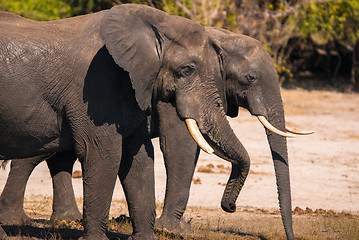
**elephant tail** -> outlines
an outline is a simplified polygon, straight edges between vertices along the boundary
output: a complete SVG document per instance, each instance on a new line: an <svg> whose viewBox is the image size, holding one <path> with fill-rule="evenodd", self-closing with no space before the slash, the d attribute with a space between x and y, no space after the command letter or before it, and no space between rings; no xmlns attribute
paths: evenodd
<svg viewBox="0 0 359 240"><path fill-rule="evenodd" d="M4 170L7 164L10 160L0 160L0 170L2 167Z"/></svg>

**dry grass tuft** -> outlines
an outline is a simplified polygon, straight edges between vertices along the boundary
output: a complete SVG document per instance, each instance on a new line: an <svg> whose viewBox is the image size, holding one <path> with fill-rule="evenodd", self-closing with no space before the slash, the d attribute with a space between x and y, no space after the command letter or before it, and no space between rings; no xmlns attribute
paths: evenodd
<svg viewBox="0 0 359 240"><path fill-rule="evenodd" d="M199 166L198 168L198 172L207 173L213 173L214 166L213 164L209 164L206 166Z"/></svg>
<svg viewBox="0 0 359 240"><path fill-rule="evenodd" d="M202 180L198 177L199 178L193 178L192 180L194 184L202 184L201 181Z"/></svg>
<svg viewBox="0 0 359 240"><path fill-rule="evenodd" d="M210 163L205 166L199 166L197 169L198 172L205 173L223 173L227 174L231 172L231 168L229 167L227 167L222 164L221 164L214 166L214 165Z"/></svg>

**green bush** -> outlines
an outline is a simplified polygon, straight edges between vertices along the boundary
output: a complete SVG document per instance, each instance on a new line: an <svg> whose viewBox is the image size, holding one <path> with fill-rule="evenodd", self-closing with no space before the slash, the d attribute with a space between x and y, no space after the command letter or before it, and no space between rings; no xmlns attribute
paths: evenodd
<svg viewBox="0 0 359 240"><path fill-rule="evenodd" d="M62 1L54 0L45 0L47 1L41 0L0 0L0 11L7 11L18 14L24 17L36 20L53 20L72 16L71 15L71 6Z"/></svg>
<svg viewBox="0 0 359 240"><path fill-rule="evenodd" d="M329 42L334 41L339 41L353 46L356 40L359 36L359 1L355 0L331 0L327 1L310 1L300 7L298 15L298 30L302 37L306 38L309 37L318 45L325 45Z"/></svg>

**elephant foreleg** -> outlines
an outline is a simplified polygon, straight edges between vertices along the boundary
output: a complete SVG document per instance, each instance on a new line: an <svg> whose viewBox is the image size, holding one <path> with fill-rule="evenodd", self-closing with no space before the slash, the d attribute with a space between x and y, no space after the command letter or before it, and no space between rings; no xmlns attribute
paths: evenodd
<svg viewBox="0 0 359 240"><path fill-rule="evenodd" d="M84 231L83 236L79 239L96 240L108 239L106 235L107 226L109 215L110 206L121 159L121 149L119 149L122 143L122 138L119 134L104 130L99 129L99 131L93 133L95 137L91 135L83 139L76 140L78 145L76 147L82 167L84 200L83 203L83 219Z"/></svg>
<svg viewBox="0 0 359 240"><path fill-rule="evenodd" d="M162 215L156 222L156 228L165 230L177 234L182 235L191 231L190 225L182 218L188 201L192 179L199 153L199 148L190 135L184 122L180 120L174 107L168 103L158 102L158 108L160 135L160 145L164 157L167 176L165 200Z"/></svg>
<svg viewBox="0 0 359 240"><path fill-rule="evenodd" d="M154 150L147 130L147 126L145 125L136 134L129 137L124 141L123 150L123 156L121 163L119 174L120 179L125 193L133 229L133 235L128 239L144 239L148 240L156 238L153 231L156 212L155 211L155 201L154 178Z"/></svg>
<svg viewBox="0 0 359 240"><path fill-rule="evenodd" d="M73 189L72 182L72 176L73 166L77 158L74 152L64 152L62 153L58 153L53 156L47 160L47 164L52 178L53 190L53 212L51 216L50 220L66 220L73 221L78 219L82 219L82 215L79 210L77 206Z"/></svg>
<svg viewBox="0 0 359 240"><path fill-rule="evenodd" d="M24 159L20 159L12 160L9 175L5 186L0 197L0 223L7 224L22 224L31 220L25 213L23 207L24 198L25 190L29 177L36 166L42 161L49 155L39 155L41 156L32 157Z"/></svg>

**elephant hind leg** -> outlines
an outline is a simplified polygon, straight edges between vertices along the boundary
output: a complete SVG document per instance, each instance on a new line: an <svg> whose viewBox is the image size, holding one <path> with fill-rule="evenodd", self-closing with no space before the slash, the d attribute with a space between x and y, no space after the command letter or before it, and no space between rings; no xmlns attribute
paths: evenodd
<svg viewBox="0 0 359 240"><path fill-rule="evenodd" d="M80 239L83 240L103 240L108 239L105 234L106 232L109 215L110 205L116 181L121 159L121 151L118 146L121 146L121 140L115 139L117 137L122 137L113 135L108 137L98 135L98 143L90 142L95 138L90 138L86 144L85 152L79 154L80 160L82 165L83 185L84 198L83 205L83 212L84 233ZM96 146L100 143L109 148L105 148L102 146ZM106 151L109 149L114 149L114 151Z"/></svg>
<svg viewBox="0 0 359 240"><path fill-rule="evenodd" d="M80 219L82 219L82 215L79 210L77 205L72 184L72 176L73 166L77 158L75 152L63 152L56 154L47 160L47 164L52 178L53 190L53 212L50 219L51 221L58 220L63 220L74 221Z"/></svg>
<svg viewBox="0 0 359 240"><path fill-rule="evenodd" d="M11 163L9 175L6 184L0 197L0 223L7 224L23 224L32 220L24 213L23 204L26 185L30 175L35 167L42 161L48 157L48 155L41 155L39 156L24 159L20 159L12 160Z"/></svg>

